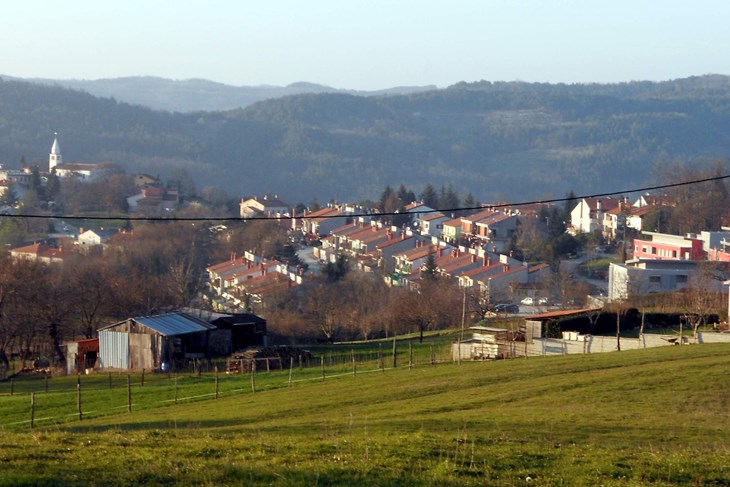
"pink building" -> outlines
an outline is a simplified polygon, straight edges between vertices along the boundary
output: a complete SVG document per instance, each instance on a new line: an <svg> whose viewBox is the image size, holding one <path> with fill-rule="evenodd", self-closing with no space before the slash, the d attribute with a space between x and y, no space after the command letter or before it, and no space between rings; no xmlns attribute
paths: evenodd
<svg viewBox="0 0 730 487"><path fill-rule="evenodd" d="M703 249L703 241L692 234L685 236L672 235L650 232L642 232L646 235L651 236L650 240L634 239L634 259L673 260L705 260L705 255Z"/></svg>

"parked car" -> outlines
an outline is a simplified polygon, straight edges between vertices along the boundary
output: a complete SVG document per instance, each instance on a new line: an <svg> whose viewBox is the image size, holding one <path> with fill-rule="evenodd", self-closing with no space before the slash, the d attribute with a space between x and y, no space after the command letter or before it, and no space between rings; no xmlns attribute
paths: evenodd
<svg viewBox="0 0 730 487"><path fill-rule="evenodd" d="M540 297L538 300L538 305L542 305L544 306L549 304L549 299L546 297Z"/></svg>
<svg viewBox="0 0 730 487"><path fill-rule="evenodd" d="M534 298L530 297L526 297L521 300L521 304L531 306L535 304L535 302Z"/></svg>
<svg viewBox="0 0 730 487"><path fill-rule="evenodd" d="M519 313L519 306L516 304L511 304L501 303L503 304L498 304L493 307L493 311L496 313Z"/></svg>

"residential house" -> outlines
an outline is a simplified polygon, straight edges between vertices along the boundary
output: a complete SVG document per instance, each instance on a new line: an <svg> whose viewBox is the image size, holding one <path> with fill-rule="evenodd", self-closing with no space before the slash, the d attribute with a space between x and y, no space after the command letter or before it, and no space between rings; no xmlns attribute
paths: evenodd
<svg viewBox="0 0 730 487"><path fill-rule="evenodd" d="M423 202L420 201L416 202L412 202L404 207L404 211L412 215L412 219L415 227L420 226L420 221L425 217L436 211L423 203Z"/></svg>
<svg viewBox="0 0 730 487"><path fill-rule="evenodd" d="M354 210L351 208L335 206L328 206L310 213L305 212L299 219L300 223L299 226L303 234L314 238L328 235L334 230L347 224L350 220Z"/></svg>
<svg viewBox="0 0 730 487"><path fill-rule="evenodd" d="M72 256L74 253L62 247L54 248L42 243L35 243L30 245L11 249L10 254L13 259L19 260L23 259L30 260L34 260L47 263L60 263Z"/></svg>
<svg viewBox="0 0 730 487"><path fill-rule="evenodd" d="M161 183L160 179L150 175L142 173L134 175L134 183L136 188L142 188L151 186L155 186L159 187Z"/></svg>
<svg viewBox="0 0 730 487"><path fill-rule="evenodd" d="M645 235L649 236L650 240L635 239L633 257L637 259L676 260L705 260L705 254L703 250L703 241L692 234L686 236L682 236L652 232L641 232Z"/></svg>
<svg viewBox="0 0 730 487"><path fill-rule="evenodd" d="M477 281L480 291L486 297L488 302L511 301L514 294L514 286L530 282L529 266L525 265L514 267L510 267L505 264L504 271L498 274L485 276Z"/></svg>
<svg viewBox="0 0 730 487"><path fill-rule="evenodd" d="M4 169L0 164L0 181L5 181L15 183L20 187L26 188L30 186L32 180L33 174L31 169L27 167L19 170L15 169Z"/></svg>
<svg viewBox="0 0 730 487"><path fill-rule="evenodd" d="M571 212L570 232L574 234L579 233L591 233L597 231L602 231L603 227L604 213L619 206L620 199L606 198L582 198Z"/></svg>
<svg viewBox="0 0 730 487"><path fill-rule="evenodd" d="M208 288L214 296L213 305L216 309L248 310L254 307L260 307L264 305L265 300L283 291L288 291L302 283L302 269L291 269L285 264L275 260L266 260L245 251L243 258L232 255L230 260L215 264L207 268L208 276Z"/></svg>
<svg viewBox="0 0 730 487"><path fill-rule="evenodd" d="M454 248L446 245L428 245L426 241L416 240L416 247L399 253L394 254L395 266L395 271L400 277L394 278L397 282L402 277L411 275L418 272L425 263L429 255L433 253L435 258L439 258L450 253Z"/></svg>
<svg viewBox="0 0 730 487"><path fill-rule="evenodd" d="M92 230L93 229L85 230L81 228L74 244L79 251L85 253L95 248L100 248L109 241L112 236L117 233L117 230L106 230L102 229Z"/></svg>
<svg viewBox="0 0 730 487"><path fill-rule="evenodd" d="M520 222L519 217L515 214L509 214L501 212L496 212L495 214L479 220L475 221L476 231L476 237L498 251L506 251L513 236L519 227Z"/></svg>
<svg viewBox="0 0 730 487"><path fill-rule="evenodd" d="M641 259L630 260L622 264L618 263L609 264L609 279L608 296L610 300L625 299L633 295L673 292L683 289L689 286L700 265L700 261L692 260ZM723 290L723 279L713 279L708 285L719 293ZM718 273L727 274L727 263L722 262L715 263Z"/></svg>
<svg viewBox="0 0 730 487"><path fill-rule="evenodd" d="M450 218L440 212L432 212L424 215L420 220L420 231L422 235L428 235L434 237L440 237L443 232L443 225L445 222L450 220Z"/></svg>
<svg viewBox="0 0 730 487"><path fill-rule="evenodd" d="M255 216L278 217L291 216L291 206L279 199L277 195L271 196L265 195L262 197L255 196L251 198L241 200L239 204L241 218L250 218Z"/></svg>
<svg viewBox="0 0 730 487"><path fill-rule="evenodd" d="M441 238L446 242L454 244L458 241L462 234L462 222L461 218L453 218L450 220L448 220L442 223L442 229Z"/></svg>
<svg viewBox="0 0 730 487"><path fill-rule="evenodd" d="M130 212L155 213L169 211L176 211L179 207L179 194L177 190L150 186L141 188L139 193L127 198L128 207Z"/></svg>
<svg viewBox="0 0 730 487"><path fill-rule="evenodd" d="M400 238L393 238L391 233L391 239L376 244L375 249L375 253L379 268L383 269L385 273L390 274L395 270L396 263L393 255L399 254L407 250L415 248L418 240L423 241L422 238L414 236L409 230L405 232L400 232Z"/></svg>

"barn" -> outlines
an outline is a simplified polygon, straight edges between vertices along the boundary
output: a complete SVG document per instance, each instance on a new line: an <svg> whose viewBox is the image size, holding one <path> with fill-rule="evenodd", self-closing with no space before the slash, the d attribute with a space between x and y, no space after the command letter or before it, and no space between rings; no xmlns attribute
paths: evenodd
<svg viewBox="0 0 730 487"><path fill-rule="evenodd" d="M168 313L152 316L134 317L99 329L99 367L104 368L132 370L148 369L176 370L183 367L188 360L208 358L226 353L230 346L230 331L217 329L215 325L185 313Z"/></svg>
<svg viewBox="0 0 730 487"><path fill-rule="evenodd" d="M65 343L66 351L66 355L67 373L70 374L84 371L92 368L96 365L99 349L99 342L98 338L92 338L82 340L72 341Z"/></svg>

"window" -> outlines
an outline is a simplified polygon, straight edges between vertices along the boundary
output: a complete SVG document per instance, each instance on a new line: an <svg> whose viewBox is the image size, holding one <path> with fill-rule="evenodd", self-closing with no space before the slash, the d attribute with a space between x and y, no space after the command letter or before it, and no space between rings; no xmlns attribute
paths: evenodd
<svg viewBox="0 0 730 487"><path fill-rule="evenodd" d="M686 275L677 275L676 280L677 283L687 283L688 281L688 276Z"/></svg>
<svg viewBox="0 0 730 487"><path fill-rule="evenodd" d="M660 283L661 281L661 280L660 276L650 276L649 281L651 283Z"/></svg>
<svg viewBox="0 0 730 487"><path fill-rule="evenodd" d="M651 252L651 254L656 255L657 253L657 249L656 247L652 247Z"/></svg>
<svg viewBox="0 0 730 487"><path fill-rule="evenodd" d="M675 250L672 251L672 256L673 258L677 258L677 251Z"/></svg>

